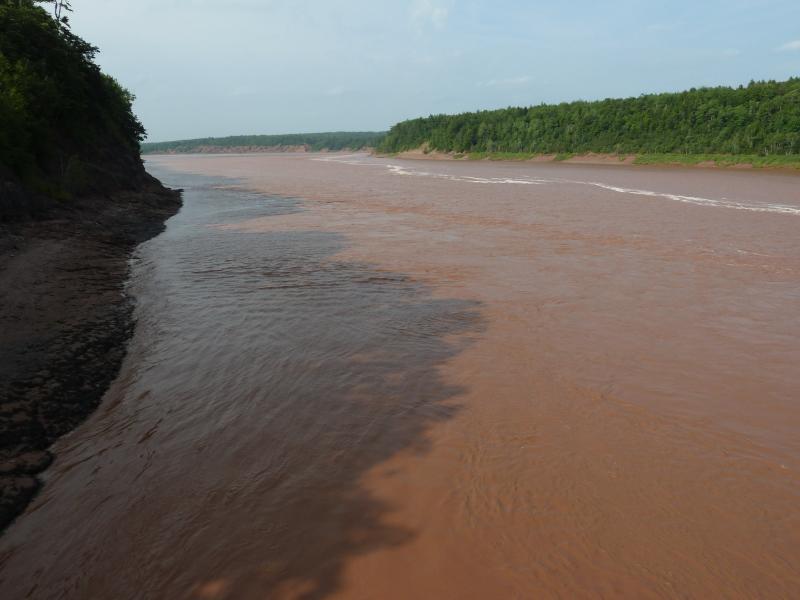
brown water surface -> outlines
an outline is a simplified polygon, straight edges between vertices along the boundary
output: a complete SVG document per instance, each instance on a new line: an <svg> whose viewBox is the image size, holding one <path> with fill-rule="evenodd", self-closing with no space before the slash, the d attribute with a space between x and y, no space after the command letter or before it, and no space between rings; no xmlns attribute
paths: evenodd
<svg viewBox="0 0 800 600"><path fill-rule="evenodd" d="M0 583L4 598L798 598L800 588L800 177L779 174L572 165L420 162L334 154L152 157L148 168L171 184L187 188L184 208L162 235L141 246L132 266L130 292L137 298L139 323L122 372L96 415L55 447L58 456L40 496L0 541Z"/></svg>

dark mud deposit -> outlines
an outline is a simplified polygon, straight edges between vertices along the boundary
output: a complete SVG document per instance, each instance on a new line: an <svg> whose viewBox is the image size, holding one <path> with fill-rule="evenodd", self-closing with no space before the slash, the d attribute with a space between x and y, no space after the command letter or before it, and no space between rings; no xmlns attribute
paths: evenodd
<svg viewBox="0 0 800 600"><path fill-rule="evenodd" d="M0 225L0 532L22 511L41 486L36 476L53 461L48 448L55 439L73 429L98 405L108 385L118 373L133 326L133 303L124 290L130 254L137 245L162 231L165 221L180 207L180 195L152 180L140 191L119 193L110 198L102 197L81 200L68 208L55 208L37 219Z"/></svg>

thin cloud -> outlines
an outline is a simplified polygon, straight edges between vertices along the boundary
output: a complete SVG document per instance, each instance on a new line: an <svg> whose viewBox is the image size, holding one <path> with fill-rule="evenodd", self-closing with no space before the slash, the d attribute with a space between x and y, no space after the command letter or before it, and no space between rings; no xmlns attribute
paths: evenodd
<svg viewBox="0 0 800 600"><path fill-rule="evenodd" d="M780 51L800 51L800 40L794 40L784 44L777 49Z"/></svg>
<svg viewBox="0 0 800 600"><path fill-rule="evenodd" d="M414 0L411 7L411 18L418 31L429 25L440 30L444 28L450 14L450 2L445 2L434 0Z"/></svg>

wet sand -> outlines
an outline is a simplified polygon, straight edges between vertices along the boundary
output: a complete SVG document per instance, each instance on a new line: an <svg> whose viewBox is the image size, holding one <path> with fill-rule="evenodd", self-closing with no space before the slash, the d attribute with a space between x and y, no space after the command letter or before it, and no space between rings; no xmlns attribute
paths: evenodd
<svg viewBox="0 0 800 600"><path fill-rule="evenodd" d="M184 208L162 235L141 247L131 282L140 321L121 374L95 416L58 444L45 489L0 542L0 582L11 597L332 598L792 598L800 595L800 374L800 179L784 174L539 164L426 163L352 155L155 156L147 163L167 184L187 188Z"/></svg>

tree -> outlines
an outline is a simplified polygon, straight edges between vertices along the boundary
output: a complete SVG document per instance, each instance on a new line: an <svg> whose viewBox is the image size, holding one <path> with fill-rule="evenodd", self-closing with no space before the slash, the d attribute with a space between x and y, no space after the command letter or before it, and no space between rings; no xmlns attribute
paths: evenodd
<svg viewBox="0 0 800 600"><path fill-rule="evenodd" d="M98 49L70 31L65 20L69 2L59 3L58 22L44 0L0 0L0 164L28 186L49 195L80 192L74 176L80 165L98 165L97 169L87 181L101 185L115 185L115 169L123 163L135 171L139 158L140 143L145 131L132 111L132 96L112 78L103 73L94 61Z"/></svg>
<svg viewBox="0 0 800 600"><path fill-rule="evenodd" d="M56 20L60 23L63 23L64 25L68 25L68 19L67 12L72 12L71 4L69 0L54 0L54 12Z"/></svg>
<svg viewBox="0 0 800 600"><path fill-rule="evenodd" d="M43 4L53 4L53 14L56 21L60 26L69 27L69 19L67 13L73 11L70 0L34 0L35 2ZM20 0L19 4L22 4L24 0Z"/></svg>
<svg viewBox="0 0 800 600"><path fill-rule="evenodd" d="M396 152L426 146L433 150L448 152L569 153L597 152L606 153L645 153L798 155L800 151L800 77L781 82L753 82L745 87L696 88L682 93L655 94L623 99L610 99L594 102L577 102L451 115L437 115L403 122L393 126L378 148L383 151Z"/></svg>

